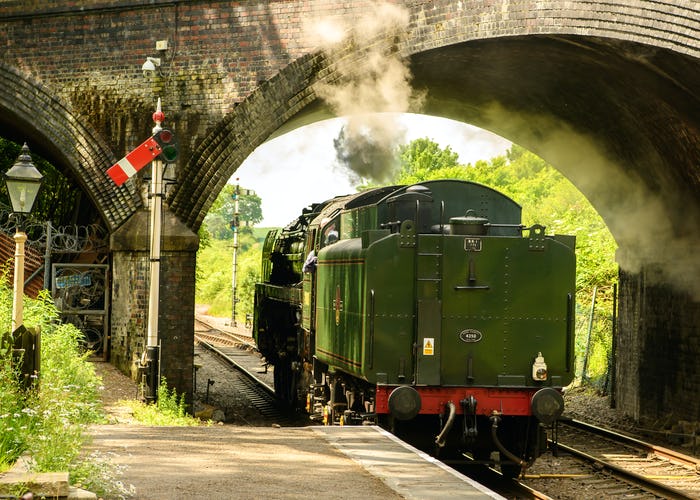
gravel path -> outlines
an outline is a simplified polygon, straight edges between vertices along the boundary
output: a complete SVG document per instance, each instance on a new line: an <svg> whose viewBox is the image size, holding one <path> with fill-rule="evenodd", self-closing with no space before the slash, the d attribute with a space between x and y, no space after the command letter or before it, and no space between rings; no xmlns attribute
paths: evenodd
<svg viewBox="0 0 700 500"><path fill-rule="evenodd" d="M97 362L95 366L104 383L103 401L112 424L91 427L92 442L85 451L105 457L122 472L117 479L124 484L124 498L175 500L201 498L210 500L243 499L304 499L312 498L339 499L343 498L384 499L402 498L381 481L332 446L310 428L288 427L262 427L223 424L197 427L154 427L138 425L118 401L124 399L135 399L137 385L109 364Z"/></svg>

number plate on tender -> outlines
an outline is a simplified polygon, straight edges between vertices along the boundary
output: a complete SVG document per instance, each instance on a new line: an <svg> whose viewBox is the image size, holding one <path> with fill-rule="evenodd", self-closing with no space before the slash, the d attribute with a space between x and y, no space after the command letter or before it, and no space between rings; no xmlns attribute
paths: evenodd
<svg viewBox="0 0 700 500"><path fill-rule="evenodd" d="M459 333L460 340L466 343L475 343L480 342L483 336L481 332L475 329L465 329Z"/></svg>
<svg viewBox="0 0 700 500"><path fill-rule="evenodd" d="M469 237L464 239L464 247L465 251L470 252L480 252L482 249L482 239L480 238Z"/></svg>

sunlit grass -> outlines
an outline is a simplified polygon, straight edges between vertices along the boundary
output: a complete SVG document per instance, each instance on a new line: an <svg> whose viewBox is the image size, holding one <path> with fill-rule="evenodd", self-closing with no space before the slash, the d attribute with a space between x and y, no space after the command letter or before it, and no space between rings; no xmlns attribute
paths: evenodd
<svg viewBox="0 0 700 500"><path fill-rule="evenodd" d="M167 386L167 382L165 378L161 378L161 382L158 391L158 397L155 404L149 404L135 400L122 400L118 404L128 407L132 413L134 419L141 424L153 426L195 426L202 425L202 421L189 415L186 408L186 404L182 395L178 396L175 390L169 390Z"/></svg>
<svg viewBox="0 0 700 500"><path fill-rule="evenodd" d="M41 329L41 368L38 379L38 385L28 388L20 386L17 359L13 359L8 341L0 353L0 470L8 470L21 455L26 455L31 469L36 472L67 471L72 474L79 466L79 456L82 448L88 438L84 430L88 424L105 421L98 392L101 382L87 358L88 354L81 351L80 346L81 332L72 325L62 324L59 320L59 314L46 291L36 301L25 297L25 327ZM0 323L9 325L11 290L0 279Z"/></svg>

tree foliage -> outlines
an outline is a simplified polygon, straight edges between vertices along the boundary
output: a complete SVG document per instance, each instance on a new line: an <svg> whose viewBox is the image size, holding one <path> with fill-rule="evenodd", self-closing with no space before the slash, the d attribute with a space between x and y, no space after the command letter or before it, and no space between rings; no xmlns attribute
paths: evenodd
<svg viewBox="0 0 700 500"><path fill-rule="evenodd" d="M235 211L235 205L234 194L238 186L227 184L223 189L213 204L209 212L205 218L205 223L211 236L216 239L231 239L233 235L231 224L234 219ZM244 188L240 188L239 201L239 228L252 226L261 222L263 217L260 197L256 194Z"/></svg>
<svg viewBox="0 0 700 500"><path fill-rule="evenodd" d="M233 256L233 249L230 240L218 240L214 239L206 250L198 252L197 261L198 272L197 287L197 303L209 306L209 314L224 317L230 317L232 308ZM262 244L249 232L243 232L240 238L242 248L237 257L236 287L238 300L236 308L238 322L244 323L246 313L252 313L255 282L259 281L261 262L261 256Z"/></svg>
<svg viewBox="0 0 700 500"><path fill-rule="evenodd" d="M452 151L448 145L444 150L436 143L427 138L420 138L400 147L398 153L400 165L396 181L403 184L411 184L415 182L419 182L418 179L435 178L430 175L436 171L445 172L459 166L457 153Z"/></svg>

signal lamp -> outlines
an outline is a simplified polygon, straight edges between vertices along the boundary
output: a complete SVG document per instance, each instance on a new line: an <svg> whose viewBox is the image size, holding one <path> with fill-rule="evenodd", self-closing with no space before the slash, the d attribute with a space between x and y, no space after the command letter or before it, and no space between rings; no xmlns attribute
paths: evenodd
<svg viewBox="0 0 700 500"><path fill-rule="evenodd" d="M178 153L178 147L175 135L170 129L163 129L154 134L154 140L158 143L162 150L159 156L159 158L166 162L173 162L176 160Z"/></svg>

